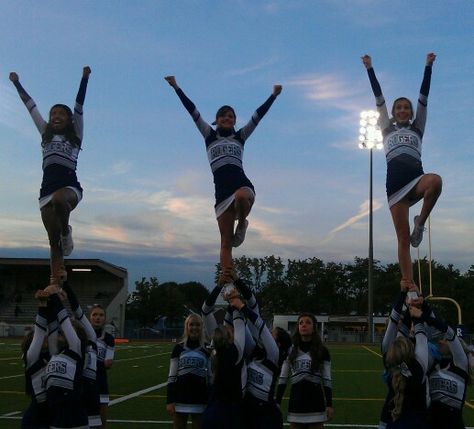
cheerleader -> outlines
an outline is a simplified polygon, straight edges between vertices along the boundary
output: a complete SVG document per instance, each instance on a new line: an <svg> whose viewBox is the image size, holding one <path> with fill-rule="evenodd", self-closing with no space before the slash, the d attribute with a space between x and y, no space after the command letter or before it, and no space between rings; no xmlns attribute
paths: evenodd
<svg viewBox="0 0 474 429"><path fill-rule="evenodd" d="M245 332L245 324L243 316L237 309L239 297L233 297L229 302L234 309L233 314L233 328L229 326L218 326L215 330L213 337L213 345L214 349L212 358L213 380L209 402L203 416L203 429L244 429L242 397L246 381L246 368L244 358Z"/></svg>
<svg viewBox="0 0 474 429"><path fill-rule="evenodd" d="M390 119L381 88L375 75L370 56L366 55L362 58L363 63L367 70L379 113L379 123L382 130L387 166L386 186L388 202L398 241L398 255L402 280L408 284L413 283L413 277L410 250L410 242L413 247L418 247L422 240L425 223L433 208L441 192L442 186L441 176L432 173L424 174L421 160L422 138L424 133L427 113L427 100L430 87L432 67L436 57L434 53L429 53L426 60L426 64L415 116L411 101L403 97L396 99L393 105ZM422 199L423 203L420 214L415 216L413 232L410 236L409 215L409 207Z"/></svg>
<svg viewBox="0 0 474 429"><path fill-rule="evenodd" d="M455 333L453 329L444 323L435 327L443 333L443 338L438 341L438 349L441 359L435 363L428 374L429 378L429 386L431 402L429 407L433 429L443 429L447 428L458 429L466 428L463 421L462 412L465 402L467 386L470 382L469 363L462 341ZM431 317L427 319L427 323L433 325Z"/></svg>
<svg viewBox="0 0 474 429"><path fill-rule="evenodd" d="M97 339L97 374L96 378L99 391L100 401L100 415L102 424L101 429L105 429L107 421L107 413L108 405L110 400L109 395L109 390L107 372L112 367L115 348L115 341L113 336L104 330L106 319L106 313L103 307L99 304L95 304L90 311L89 319L95 331Z"/></svg>
<svg viewBox="0 0 474 429"><path fill-rule="evenodd" d="M33 330L28 333L22 343L22 349L25 368L26 394L31 397L31 401L22 418L21 429L45 429L49 428L49 415L46 394L46 389L43 383L46 367L50 357L48 351L46 340L47 336L47 321L48 317L47 300L48 295L44 291L40 290L35 295L38 301L38 311Z"/></svg>
<svg viewBox="0 0 474 429"><path fill-rule="evenodd" d="M170 364L167 391L167 402L166 409L173 418L173 429L185 429L187 426L188 414L191 414L193 428L198 429L202 428L202 416L208 400L208 389L212 372L210 366L209 354L205 347L203 323L201 317L196 314L191 314L186 318L185 323L183 341L175 346L172 353Z"/></svg>
<svg viewBox="0 0 474 429"><path fill-rule="evenodd" d="M310 313L303 313L297 318L297 329L293 337L293 347L289 356L284 363L282 369L277 390L277 403L281 403L286 386L288 375L290 375L291 386L287 418L291 428L296 429L302 428L317 429L324 427L324 423L333 417L332 394L331 364L329 352L323 344L319 334L316 329L316 318Z"/></svg>
<svg viewBox="0 0 474 429"><path fill-rule="evenodd" d="M274 335L270 332L265 323L248 305L238 299L236 308L246 317L248 325L252 326L257 334L257 342L252 355L247 364L247 381L244 399L244 406L246 417L246 429L274 429L283 428L283 421L281 411L274 398L275 388L283 361L286 359L291 343L291 338L285 330L275 329Z"/></svg>
<svg viewBox="0 0 474 429"><path fill-rule="evenodd" d="M82 77L73 112L66 104L55 104L50 110L48 123L43 119L34 101L28 94L23 87L16 72L10 73L10 79L17 89L19 96L26 106L42 138L43 165L43 178L40 191L39 204L43 223L48 235L50 246L51 270L51 284L58 284L65 277L64 262L64 256L70 255L73 249L72 229L69 223L70 214L82 198L82 188L76 177L77 160L82 143L83 133L83 107L87 85L91 70L87 65L83 70Z"/></svg>
<svg viewBox="0 0 474 429"><path fill-rule="evenodd" d="M387 352L385 361L390 373L390 379L391 399L388 410L392 419L386 424L387 429L426 429L430 428L427 410L426 396L428 357L428 345L425 328L423 322L421 309L410 303L409 313L414 326L414 341L402 335L397 337L390 346Z"/></svg>
<svg viewBox="0 0 474 429"><path fill-rule="evenodd" d="M83 328L87 336L87 344L84 367L82 373L83 378L82 383L82 401L88 415L89 427L100 427L102 424L100 414L100 401L99 390L97 384L97 336L90 322L85 315L73 290L67 279L62 285L62 289L66 294L75 317Z"/></svg>
<svg viewBox="0 0 474 429"><path fill-rule="evenodd" d="M56 429L89 429L87 413L81 401L82 370L84 363L84 355L87 341L85 333L79 324L72 324L67 312L58 296L59 292L57 285L50 285L45 290L49 296L49 304L57 317L63 336L59 335L59 339L62 344L60 353L53 355L47 365L44 380L46 388L48 405L50 416L50 427Z"/></svg>
<svg viewBox="0 0 474 429"><path fill-rule="evenodd" d="M203 119L193 102L188 98L177 84L174 76L168 76L164 79L173 87L184 106L192 117L197 127L204 138L209 161L214 178L216 203L215 204L215 212L221 237L220 264L223 269L232 266L232 247L238 247L243 243L248 225L247 219L255 199L255 191L253 185L243 171L243 155L245 142L255 129L261 119L266 113L282 90L282 85L274 85L271 96L260 106L246 125L238 130L235 130L236 116L234 109L227 105L221 107L217 112L213 125L217 125L215 130ZM237 220L237 225L234 232L234 221Z"/></svg>

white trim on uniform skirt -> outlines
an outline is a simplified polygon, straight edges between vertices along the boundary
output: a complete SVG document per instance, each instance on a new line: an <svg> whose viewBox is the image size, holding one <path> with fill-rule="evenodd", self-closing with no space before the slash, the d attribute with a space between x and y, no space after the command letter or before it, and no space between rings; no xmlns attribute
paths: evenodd
<svg viewBox="0 0 474 429"><path fill-rule="evenodd" d="M234 193L220 203L215 207L216 219L218 219L231 205L234 202L235 198L235 193ZM246 189L250 191L254 199L255 197L255 193L252 188L251 188L247 186L242 187L238 189Z"/></svg>
<svg viewBox="0 0 474 429"><path fill-rule="evenodd" d="M175 411L179 413L199 414L203 413L206 407L206 404L191 404L175 403Z"/></svg>
<svg viewBox="0 0 474 429"><path fill-rule="evenodd" d="M39 199L39 208L41 209L50 202L53 196L54 192L52 193L47 195ZM82 193L78 188L71 186L67 186L64 188L70 189L75 192L77 199L78 204L81 201L82 197Z"/></svg>
<svg viewBox="0 0 474 429"><path fill-rule="evenodd" d="M388 203L390 208L401 200L412 190L425 174L422 174L416 178L411 181L403 187L394 193L388 196ZM409 199L410 206L416 204L422 197L415 199Z"/></svg>
<svg viewBox="0 0 474 429"><path fill-rule="evenodd" d="M305 424L312 423L319 423L327 421L327 415L326 411L322 412L300 413L294 413L288 412L287 421L291 423L301 423Z"/></svg>

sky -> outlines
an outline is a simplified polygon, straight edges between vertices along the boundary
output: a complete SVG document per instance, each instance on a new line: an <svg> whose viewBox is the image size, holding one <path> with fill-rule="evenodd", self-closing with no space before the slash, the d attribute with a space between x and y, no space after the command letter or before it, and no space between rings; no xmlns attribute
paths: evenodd
<svg viewBox="0 0 474 429"><path fill-rule="evenodd" d="M427 52L436 52L423 148L424 172L436 172L443 177L443 192L431 217L432 258L465 271L474 263L474 139L471 127L474 110L474 2L470 0L397 0L236 0L229 2L204 0L66 1L3 0L0 20L0 256L4 257L49 257L49 247L37 204L42 174L40 136L7 75L16 70L23 85L36 102L45 118L53 103L73 104L84 65L92 67L84 108L85 132L77 172L85 196L71 216L75 246L72 258L99 258L128 269L130 286L143 277L155 276L161 281L199 281L211 288L221 243L214 213L214 187L202 137L164 77L171 74L210 124L219 105L231 104L237 112L237 127L245 124L259 105L271 94L273 84L283 84L283 91L245 145L244 170L256 188L256 201L249 218L250 225L244 245L234 250L234 256L261 257L274 254L284 260L317 257L326 262L349 262L368 255L368 223L369 153L358 148L359 112L376 107L361 56L369 53L389 107L399 95L417 100ZM397 262L397 242L385 196L385 158L382 150L373 156L374 258L384 263ZM420 245L420 257L428 254L428 239ZM420 211L420 203L411 209L410 218Z"/></svg>

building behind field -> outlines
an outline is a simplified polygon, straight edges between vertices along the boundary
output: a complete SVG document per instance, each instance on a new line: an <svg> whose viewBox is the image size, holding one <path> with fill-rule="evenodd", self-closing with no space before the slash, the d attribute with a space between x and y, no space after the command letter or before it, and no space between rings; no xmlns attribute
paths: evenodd
<svg viewBox="0 0 474 429"><path fill-rule="evenodd" d="M49 259L27 258L0 258L0 336L22 336L25 330L32 326L37 312L37 304L33 294L39 289L44 289L48 284L50 274ZM81 306L86 313L93 304L101 304L105 309L107 314L106 328L118 337L123 335L126 302L128 295L128 274L125 268L119 267L99 259L67 259L65 263L68 274L68 279L78 298Z"/></svg>
<svg viewBox="0 0 474 429"><path fill-rule="evenodd" d="M341 316L335 315L315 315L318 323L317 329L320 333L322 338L326 341L347 343L360 343L369 342L369 337L367 333L367 317L354 315ZM279 327L284 329L293 334L297 328L297 323L298 315L293 314L289 315L274 315L273 322L273 327ZM373 326L375 342L380 342L386 327L387 317L383 316L373 317Z"/></svg>

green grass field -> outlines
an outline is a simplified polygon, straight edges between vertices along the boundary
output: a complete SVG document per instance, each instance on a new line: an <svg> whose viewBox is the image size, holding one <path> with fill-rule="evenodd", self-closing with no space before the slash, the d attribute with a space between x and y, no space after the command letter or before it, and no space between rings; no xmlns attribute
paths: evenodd
<svg viewBox="0 0 474 429"><path fill-rule="evenodd" d="M112 404L109 409L109 427L141 429L154 427L158 429L171 428L170 419L165 410L166 396L166 384L170 352L174 345L167 343L148 343L137 342L117 346L114 365L109 374ZM381 359L378 353L378 347L369 347L361 345L335 345L329 347L332 360L335 418L325 427L342 427L346 428L377 427L379 414L385 394L386 388L382 381ZM28 402L24 392L24 381L22 365L20 358L19 340L2 340L0 342L0 428L5 429L20 428L20 417ZM474 400L473 389L469 388L467 401L464 413L464 419L467 426L474 427ZM286 401L282 410L286 414Z"/></svg>

